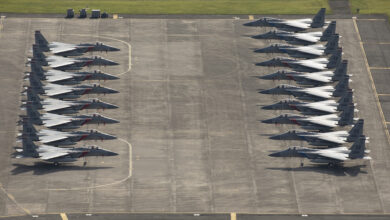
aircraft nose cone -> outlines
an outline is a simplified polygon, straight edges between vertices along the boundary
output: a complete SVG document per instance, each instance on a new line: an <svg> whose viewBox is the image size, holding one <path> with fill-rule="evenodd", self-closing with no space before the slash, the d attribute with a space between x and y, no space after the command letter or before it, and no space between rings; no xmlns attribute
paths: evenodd
<svg viewBox="0 0 390 220"><path fill-rule="evenodd" d="M274 152L276 153L272 153L267 156L274 157L279 157L280 156L280 152Z"/></svg>
<svg viewBox="0 0 390 220"><path fill-rule="evenodd" d="M263 120L260 122L264 123L269 124L273 123L273 119L265 119L267 120Z"/></svg>
<svg viewBox="0 0 390 220"><path fill-rule="evenodd" d="M259 79L270 80L276 79L275 75L273 74L267 74L269 75L264 75L259 77Z"/></svg>
<svg viewBox="0 0 390 220"><path fill-rule="evenodd" d="M270 65L269 61L265 61L263 62L257 63L254 65L259 66L269 66Z"/></svg>
<svg viewBox="0 0 390 220"><path fill-rule="evenodd" d="M109 65L119 65L119 63L112 61L108 61Z"/></svg>
<svg viewBox="0 0 390 220"><path fill-rule="evenodd" d="M247 23L242 24L245 26L254 26L254 22L249 22Z"/></svg>
<svg viewBox="0 0 390 220"><path fill-rule="evenodd" d="M111 151L105 150L104 155L105 156L116 156L120 154Z"/></svg>
<svg viewBox="0 0 390 220"><path fill-rule="evenodd" d="M116 136L112 135L105 134L104 137L105 140L112 140L118 138Z"/></svg>
<svg viewBox="0 0 390 220"><path fill-rule="evenodd" d="M268 88L268 90L262 90L257 93L264 94L271 94L271 92Z"/></svg>
<svg viewBox="0 0 390 220"><path fill-rule="evenodd" d="M112 75L107 75L106 74L105 79L110 80L114 80L121 79L119 77Z"/></svg>
<svg viewBox="0 0 390 220"><path fill-rule="evenodd" d="M112 89L107 88L105 93L116 94L114 93L119 93L119 91Z"/></svg>
<svg viewBox="0 0 390 220"><path fill-rule="evenodd" d="M113 119L108 119L107 118L106 123L113 123L111 124L115 123L119 123L121 121Z"/></svg>
<svg viewBox="0 0 390 220"><path fill-rule="evenodd" d="M257 49L253 51L256 53L266 53L267 52L266 48L260 48L262 49Z"/></svg>
<svg viewBox="0 0 390 220"><path fill-rule="evenodd" d="M107 109L116 109L120 107L117 106L112 104L108 104L104 107Z"/></svg>
<svg viewBox="0 0 390 220"><path fill-rule="evenodd" d="M270 137L269 138L269 139L276 140L282 140L281 136L282 137L281 135L275 135Z"/></svg>
<svg viewBox="0 0 390 220"><path fill-rule="evenodd" d="M264 106L260 109L269 110L273 110L273 105L266 105L268 106Z"/></svg>

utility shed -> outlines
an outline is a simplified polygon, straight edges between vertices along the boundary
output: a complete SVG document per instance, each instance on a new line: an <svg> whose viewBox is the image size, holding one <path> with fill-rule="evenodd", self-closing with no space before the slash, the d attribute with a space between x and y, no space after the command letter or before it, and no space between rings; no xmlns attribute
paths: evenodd
<svg viewBox="0 0 390 220"><path fill-rule="evenodd" d="M74 16L74 10L72 9L67 9L67 13L66 18L73 18Z"/></svg>
<svg viewBox="0 0 390 220"><path fill-rule="evenodd" d="M98 9L93 9L92 11L91 18L100 18L100 10Z"/></svg>

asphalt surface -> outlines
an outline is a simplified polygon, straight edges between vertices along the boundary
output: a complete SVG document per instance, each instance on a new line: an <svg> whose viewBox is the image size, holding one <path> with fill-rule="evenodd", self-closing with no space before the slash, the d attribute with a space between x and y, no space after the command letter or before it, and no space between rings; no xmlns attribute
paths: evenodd
<svg viewBox="0 0 390 220"><path fill-rule="evenodd" d="M254 63L270 59L274 55L254 54L251 49L264 47L275 41L255 40L247 37L271 30L241 26L246 20L224 19L153 19L85 20L5 18L0 35L0 46L2 53L0 60L0 93L5 94L1 100L0 117L0 138L4 147L0 154L0 216L53 213L83 213L108 212L112 216L122 212L183 213L229 213L338 214L381 214L390 212L390 201L389 144L370 78L354 24L350 18L337 20L337 30L340 34L345 58L349 60L349 73L353 74L351 83L359 110L354 117L365 118L365 134L370 137L371 162L350 164L343 168L331 169L321 166L315 166L306 161L304 167L300 167L300 160L285 160L267 157L271 151L284 149L290 145L301 145L301 142L274 141L267 139L271 135L281 133L296 127L267 125L258 121L278 115L283 112L261 110L256 104L270 104L278 101L281 97L257 94L257 89L269 89L280 83L253 78L277 70L273 68L256 67ZM109 73L119 75L121 80L101 84L119 90L120 94L100 96L102 100L120 106L117 110L106 111L101 113L119 120L120 124L95 127L104 132L117 135L121 140L96 143L120 154L117 158L89 158L87 166L83 167L82 160L73 164L56 167L31 160L19 160L9 158L16 143L18 114L23 112L18 108L23 74L29 68L24 65L33 41L33 34L38 28L48 40L74 43L100 41L121 48L120 52L101 55L122 65L101 69Z"/></svg>

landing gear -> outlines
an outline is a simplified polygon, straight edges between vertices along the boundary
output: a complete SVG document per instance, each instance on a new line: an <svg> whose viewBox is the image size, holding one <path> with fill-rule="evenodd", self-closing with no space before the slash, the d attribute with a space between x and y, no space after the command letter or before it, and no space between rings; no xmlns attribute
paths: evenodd
<svg viewBox="0 0 390 220"><path fill-rule="evenodd" d="M84 161L83 164L84 168L87 164L87 161Z"/></svg>
<svg viewBox="0 0 390 220"><path fill-rule="evenodd" d="M328 163L328 167L331 168L333 168L337 166L337 164L333 163L329 162L331 163Z"/></svg>
<svg viewBox="0 0 390 220"><path fill-rule="evenodd" d="M300 163L300 167L303 167L304 165L303 159L301 159Z"/></svg>

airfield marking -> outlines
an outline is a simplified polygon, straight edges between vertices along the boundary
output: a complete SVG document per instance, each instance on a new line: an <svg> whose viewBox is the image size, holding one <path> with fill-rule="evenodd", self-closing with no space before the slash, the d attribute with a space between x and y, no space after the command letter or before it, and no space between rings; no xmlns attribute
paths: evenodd
<svg viewBox="0 0 390 220"><path fill-rule="evenodd" d="M120 180L105 184L87 187L86 187L65 188L49 189L46 190L53 191L72 191L90 189L94 189L101 188L114 185L119 184L126 181L132 177L132 146L129 142L122 138L119 138L117 139L127 144L129 148L129 165L128 170L129 168L128 176Z"/></svg>
<svg viewBox="0 0 390 220"><path fill-rule="evenodd" d="M60 213L60 215L62 219L63 220L68 220L66 213Z"/></svg>
<svg viewBox="0 0 390 220"><path fill-rule="evenodd" d="M388 129L384 115L379 99L379 98L373 78L368 62L367 58L363 44L357 24L356 19L356 17L353 17L352 19L354 26L355 30L357 34L361 50L364 56L363 57L366 67L368 74L369 72L369 77L371 81L371 85L374 93L376 103L379 110L383 125L385 129L385 133L387 137L388 142L390 145L390 137ZM376 180L374 171L372 167L373 167L372 160L369 160L371 170L373 174L373 180L375 184L376 189L380 203L381 207L383 213L385 213L383 202L383 199L381 193L379 193L378 188L377 182Z"/></svg>
<svg viewBox="0 0 390 220"><path fill-rule="evenodd" d="M0 184L0 188L3 193L19 208L25 212L26 214L31 215L31 212L27 209L23 207L18 203L13 195L7 192L1 183Z"/></svg>
<svg viewBox="0 0 390 220"><path fill-rule="evenodd" d="M104 36L97 35L99 36L95 36L95 37L100 38L104 38L113 40L121 42L127 45L129 50L129 52L128 69L122 73L116 74L116 76L120 76L125 74L131 71L132 62L131 57L131 45L127 42L116 38ZM82 36L86 36L90 37L92 35L84 34L60 34L63 35L69 35Z"/></svg>
<svg viewBox="0 0 390 220"><path fill-rule="evenodd" d="M230 220L236 220L237 218L236 219L236 214L237 213L234 212L230 213Z"/></svg>
<svg viewBox="0 0 390 220"><path fill-rule="evenodd" d="M386 70L390 69L390 67L369 67L370 69L377 70Z"/></svg>
<svg viewBox="0 0 390 220"><path fill-rule="evenodd" d="M254 16L252 15L248 15L249 19L250 20L254 20Z"/></svg>
<svg viewBox="0 0 390 220"><path fill-rule="evenodd" d="M368 21L386 21L386 19L357 19L357 20ZM356 18L354 19L356 20Z"/></svg>
<svg viewBox="0 0 390 220"><path fill-rule="evenodd" d="M390 96L390 94L378 94L378 96Z"/></svg>

